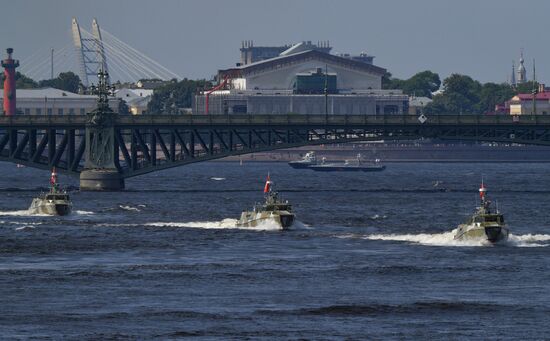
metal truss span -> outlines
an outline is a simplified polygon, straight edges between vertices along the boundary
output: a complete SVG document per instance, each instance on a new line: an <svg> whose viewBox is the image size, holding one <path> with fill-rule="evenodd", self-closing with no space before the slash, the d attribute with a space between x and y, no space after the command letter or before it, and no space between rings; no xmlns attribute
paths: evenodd
<svg viewBox="0 0 550 341"><path fill-rule="evenodd" d="M109 139L109 146L101 146L103 151L112 151L116 168L123 178L127 178L159 170L228 156L300 146L358 141L433 138L452 140L486 141L527 144L550 145L550 116L523 116L519 117L501 116L445 115L428 117L424 120L414 116L381 115L377 116L353 115L244 115L196 116L152 115L148 116L119 116L114 122L114 139ZM0 160L12 162L38 168L48 169L55 166L60 170L77 176L83 169L89 153L94 153L95 148L86 149L86 132L94 134L85 116L14 116L0 118Z"/></svg>

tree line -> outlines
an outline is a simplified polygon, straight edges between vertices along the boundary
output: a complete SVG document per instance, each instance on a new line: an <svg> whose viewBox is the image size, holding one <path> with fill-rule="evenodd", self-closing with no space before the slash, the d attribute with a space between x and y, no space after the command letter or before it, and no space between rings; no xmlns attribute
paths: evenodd
<svg viewBox="0 0 550 341"><path fill-rule="evenodd" d="M430 71L424 71L416 74L410 78L405 80L393 78L390 72L385 74L382 80L382 87L385 89L399 89L409 96L421 96L431 98L432 102L425 107L424 112L428 114L443 114L447 113L470 114L482 114L495 111L495 105L503 103L519 93L531 93L532 89L538 88L538 83L528 82L515 86L505 83L492 83L494 82L482 83L477 81L466 75L456 74L452 74L441 82L439 75ZM442 84L442 92L437 92L440 88Z"/></svg>
<svg viewBox="0 0 550 341"><path fill-rule="evenodd" d="M399 79L394 77L388 71L382 78L382 89L399 89L409 96L426 97L431 98L432 102L425 107L424 112L430 114L460 113L465 114L482 114L494 111L496 105L503 103L519 93L531 93L532 89L538 88L538 83L528 82L515 86L504 83L482 83L473 79L467 75L453 74L441 81L439 75L431 71L422 71L407 79ZM151 113L178 113L180 108L191 108L193 97L198 91L208 89L213 86L211 82L203 79L199 80L192 80L185 78L180 81L175 79L155 89L147 111ZM81 84L79 76L70 71L60 73L55 79L36 81L16 71L16 88L21 89L51 87L71 92L78 93ZM4 82L0 82L1 89ZM441 87L442 91L438 92Z"/></svg>
<svg viewBox="0 0 550 341"><path fill-rule="evenodd" d="M56 78L44 80L36 81L30 78L19 72L16 72L15 76L17 89L26 89L41 88L50 87L74 93L78 93L81 82L79 76L74 73L69 71L60 73ZM3 88L3 78L0 86L0 88Z"/></svg>
<svg viewBox="0 0 550 341"><path fill-rule="evenodd" d="M209 89L213 86L211 82L203 79L201 80L192 80L185 78L179 82L175 79L168 83L155 89L153 93L152 98L148 105L148 112L152 114L157 113L179 113L179 108L188 108L192 107L193 98L196 93L201 90Z"/></svg>

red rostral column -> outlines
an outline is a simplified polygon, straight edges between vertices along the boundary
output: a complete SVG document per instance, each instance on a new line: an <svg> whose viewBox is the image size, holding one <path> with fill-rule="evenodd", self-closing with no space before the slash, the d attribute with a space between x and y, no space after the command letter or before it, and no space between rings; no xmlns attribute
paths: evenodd
<svg viewBox="0 0 550 341"><path fill-rule="evenodd" d="M1 66L4 67L4 93L3 102L4 114L7 116L11 116L16 114L16 89L15 70L19 65L19 61L12 59L13 48L7 48L7 59L1 60Z"/></svg>

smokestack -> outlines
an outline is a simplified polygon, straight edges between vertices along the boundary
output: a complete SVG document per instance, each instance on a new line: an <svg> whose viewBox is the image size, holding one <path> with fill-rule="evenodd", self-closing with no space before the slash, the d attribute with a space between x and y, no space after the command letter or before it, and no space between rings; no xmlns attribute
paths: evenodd
<svg viewBox="0 0 550 341"><path fill-rule="evenodd" d="M19 61L12 59L13 48L7 48L7 58L1 61L1 66L4 67L4 95L3 102L4 114L7 116L12 116L16 114L16 89L15 70L19 65Z"/></svg>

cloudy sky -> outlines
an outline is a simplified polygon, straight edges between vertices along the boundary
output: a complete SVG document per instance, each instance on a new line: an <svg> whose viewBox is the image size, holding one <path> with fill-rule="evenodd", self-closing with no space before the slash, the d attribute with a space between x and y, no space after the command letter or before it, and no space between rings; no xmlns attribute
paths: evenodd
<svg viewBox="0 0 550 341"><path fill-rule="evenodd" d="M179 75L190 78L208 78L215 74L217 69L232 66L239 58L239 50L242 40L254 40L255 45L278 45L306 40L329 40L335 52L358 53L365 51L376 56L375 64L386 68L397 77L406 78L421 70L431 70L445 77L452 73L462 73L484 82L490 81L503 82L510 77L512 60L518 60L520 48L524 49L527 69L531 78L533 57L537 59L537 78L550 83L550 49L545 28L550 10L550 1L488 0L417 0L338 0L233 0L88 0L0 0L3 15L0 19L0 48L14 47L17 59L28 62L24 69L39 74L29 66L43 64L38 69L49 70L46 61L50 47L67 52L71 42L70 28L71 18L76 17L84 29L90 30L91 21L95 16L103 29L145 54ZM56 74L70 63L61 60L56 63Z"/></svg>

